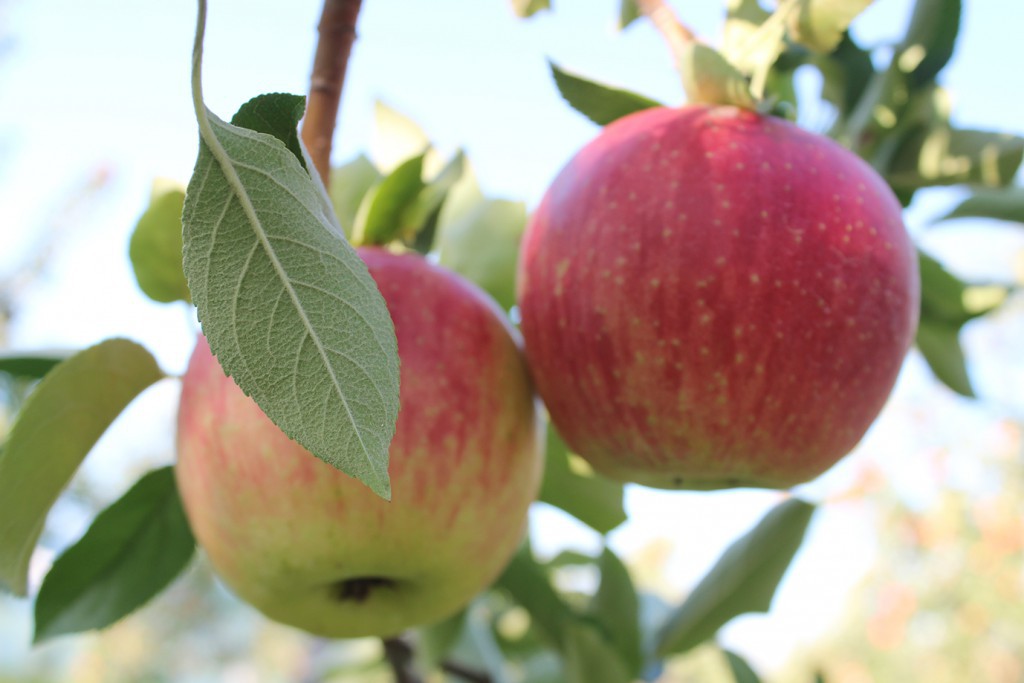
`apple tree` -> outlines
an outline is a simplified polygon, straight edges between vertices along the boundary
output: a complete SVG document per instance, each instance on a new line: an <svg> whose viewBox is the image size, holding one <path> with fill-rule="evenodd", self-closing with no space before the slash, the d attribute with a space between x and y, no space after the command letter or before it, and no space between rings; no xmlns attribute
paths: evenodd
<svg viewBox="0 0 1024 683"><path fill-rule="evenodd" d="M95 518L87 532L57 558L35 595L35 641L107 627L165 589L191 561L207 562L232 591L272 619L327 638L378 637L394 680L623 682L660 679L667 660L707 642L736 615L767 610L817 506L790 494L732 545L679 605L638 590L624 562L612 549L538 559L523 531L530 502L544 500L605 535L626 520L622 499L626 482L671 489L790 488L820 475L854 447L883 407L909 348L916 345L939 381L961 396L974 396L958 334L966 323L1001 306L1010 288L964 283L912 243L900 217L920 189L958 184L972 193L946 219L977 215L1024 223L1024 196L1012 183L1024 153L1021 137L955 127L938 77L952 56L961 16L960 0L917 0L905 37L889 50L859 45L847 30L871 0L780 0L770 11L755 0L728 0L723 40L697 37L662 0L621 0L620 27L651 20L665 40L680 82L680 100L664 103L551 65L551 82L569 106L603 129L567 164L537 208L483 195L466 155L442 156L421 132L406 157L385 168L363 156L332 166L331 143L360 0L325 0L310 95L257 94L226 121L206 107L201 86L206 3L200 1L192 67L192 95L201 144L189 187L160 187L136 227L128 249L141 292L156 302L194 307L202 328L181 390L177 464L150 472ZM165 375L148 349L128 339L108 339L68 356L5 354L0 371L28 387L0 454L0 587L27 597L29 563L53 506L96 441L130 402ZM600 579L590 593L567 592L552 577L567 565L591 568ZM808 106L829 111L829 128L812 133L794 123ZM738 682L759 678L738 654L723 651L723 664ZM524 19L557 5L516 0L512 8ZM529 615L514 637L495 626L510 614ZM799 77L809 69L820 77L821 91L810 99Z"/></svg>

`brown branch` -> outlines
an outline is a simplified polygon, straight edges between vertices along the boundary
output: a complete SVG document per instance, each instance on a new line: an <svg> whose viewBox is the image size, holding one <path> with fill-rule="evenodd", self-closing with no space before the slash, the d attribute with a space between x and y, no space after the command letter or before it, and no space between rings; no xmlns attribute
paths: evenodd
<svg viewBox="0 0 1024 683"><path fill-rule="evenodd" d="M395 675L395 683L423 683L421 677L413 670L413 652L411 646L399 637L383 638L384 654Z"/></svg>
<svg viewBox="0 0 1024 683"><path fill-rule="evenodd" d="M363 0L324 0L323 10L318 27L318 41L315 54L306 110L302 128L302 139L324 184L329 184L331 148L349 56L356 37L356 23Z"/></svg>
<svg viewBox="0 0 1024 683"><path fill-rule="evenodd" d="M700 42L697 36L684 24L679 20L671 6L664 0L636 0L637 5L641 11L653 24L668 45L674 56L680 57L687 46L696 42Z"/></svg>

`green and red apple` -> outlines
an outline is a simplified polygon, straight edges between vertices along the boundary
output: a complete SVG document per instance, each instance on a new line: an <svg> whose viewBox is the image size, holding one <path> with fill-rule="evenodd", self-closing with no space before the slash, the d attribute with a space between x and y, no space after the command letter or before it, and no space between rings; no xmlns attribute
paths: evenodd
<svg viewBox="0 0 1024 683"><path fill-rule="evenodd" d="M528 363L553 422L570 447L606 476L656 487L706 489L737 486L788 487L820 474L855 447L886 402L915 333L919 302L918 261L901 219L901 207L886 183L862 160L832 141L782 120L726 105L647 109L610 124L574 157L553 182L531 220L522 244L518 298Z"/></svg>
<svg viewBox="0 0 1024 683"><path fill-rule="evenodd" d="M472 284L416 256L368 248L359 251L380 288L394 322L401 365L400 412L390 452L391 503L380 499L363 484L318 459L282 433L222 370L201 337L183 379L179 418L177 478L187 516L214 569L233 591L271 618L326 637L393 636L412 626L436 621L458 610L498 576L522 539L528 506L536 496L543 464L534 393L516 335L494 303Z"/></svg>

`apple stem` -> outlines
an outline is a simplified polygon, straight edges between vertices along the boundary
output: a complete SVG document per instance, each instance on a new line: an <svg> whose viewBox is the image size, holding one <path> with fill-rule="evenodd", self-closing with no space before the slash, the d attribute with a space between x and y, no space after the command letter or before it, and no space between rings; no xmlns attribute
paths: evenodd
<svg viewBox="0 0 1024 683"><path fill-rule="evenodd" d="M681 22L669 4L664 0L637 0L637 5L645 16L649 19L668 45L674 56L678 59L685 52L685 48L694 43L700 43L699 39L691 29Z"/></svg>
<svg viewBox="0 0 1024 683"><path fill-rule="evenodd" d="M310 83L310 89L302 129L302 139L325 186L329 185L331 148L348 61L356 35L356 23L363 0L325 0L318 28L318 37Z"/></svg>

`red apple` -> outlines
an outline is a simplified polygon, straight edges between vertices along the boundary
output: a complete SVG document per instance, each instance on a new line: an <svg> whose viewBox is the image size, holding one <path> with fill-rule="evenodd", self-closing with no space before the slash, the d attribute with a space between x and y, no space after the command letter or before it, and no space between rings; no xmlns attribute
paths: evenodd
<svg viewBox="0 0 1024 683"><path fill-rule="evenodd" d="M706 489L736 486L787 487L822 473L857 444L886 401L914 335L920 299L916 255L901 220L901 207L884 181L858 157L827 139L779 119L732 107L689 106L646 110L613 123L574 157L553 182L528 226L521 251L519 304L528 363L553 422L570 447L606 476L656 487Z"/></svg>
<svg viewBox="0 0 1024 683"><path fill-rule="evenodd" d="M538 491L542 460L534 395L518 342L499 309L477 287L415 255L397 255L378 249L361 249L361 255L382 292L394 322L401 364L400 413L389 456L393 501L385 502L356 480L327 465L285 436L222 370L201 337L183 380L179 418L177 478L185 509L196 536L217 573L241 597L273 619L328 637L385 636L451 615L494 580L521 541L528 507Z"/></svg>

